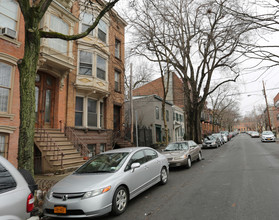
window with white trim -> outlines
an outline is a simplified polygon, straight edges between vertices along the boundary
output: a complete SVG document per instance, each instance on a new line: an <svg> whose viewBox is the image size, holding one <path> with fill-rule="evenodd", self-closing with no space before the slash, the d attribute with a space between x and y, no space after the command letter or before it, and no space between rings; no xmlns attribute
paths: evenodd
<svg viewBox="0 0 279 220"><path fill-rule="evenodd" d="M53 31L61 33L67 35L69 34L69 24L68 24L60 18L54 15L51 15L50 18L50 31ZM68 51L68 43L66 40L56 39L48 39L48 46L62 53L67 53Z"/></svg>
<svg viewBox="0 0 279 220"><path fill-rule="evenodd" d="M106 80L106 60L102 57L98 55L97 56L97 78L104 80Z"/></svg>
<svg viewBox="0 0 279 220"><path fill-rule="evenodd" d="M5 63L0 62L0 112L4 113L8 113L9 109L9 104L11 93L11 86L12 68L13 67Z"/></svg>
<svg viewBox="0 0 279 220"><path fill-rule="evenodd" d="M7 27L11 29L16 31L17 27L18 17L18 5L16 1L14 0L0 0L0 27Z"/></svg>
<svg viewBox="0 0 279 220"><path fill-rule="evenodd" d="M85 50L80 50L79 53L79 75L95 76L100 79L106 81L107 76L107 59L101 56L91 52L83 51ZM93 69L93 60L95 60L96 58L96 64L97 62L95 69Z"/></svg>
<svg viewBox="0 0 279 220"><path fill-rule="evenodd" d="M98 38L105 43L107 42L107 24L102 20L100 20L98 26Z"/></svg>
<svg viewBox="0 0 279 220"><path fill-rule="evenodd" d="M103 127L103 104L102 100L98 100L93 98L87 97L76 96L75 118L75 126L78 127L88 127L99 128Z"/></svg>
<svg viewBox="0 0 279 220"><path fill-rule="evenodd" d="M82 27L81 31L82 33L86 31L93 23L94 22L94 18L93 14L92 14L85 12L83 14L82 12L80 18L82 21ZM93 35L93 29L89 34L89 35Z"/></svg>
<svg viewBox="0 0 279 220"><path fill-rule="evenodd" d="M8 135L4 133L0 133L0 155L6 158L8 157Z"/></svg>
<svg viewBox="0 0 279 220"><path fill-rule="evenodd" d="M80 51L79 68L79 74L82 75L88 75L92 76L92 53L84 51Z"/></svg>

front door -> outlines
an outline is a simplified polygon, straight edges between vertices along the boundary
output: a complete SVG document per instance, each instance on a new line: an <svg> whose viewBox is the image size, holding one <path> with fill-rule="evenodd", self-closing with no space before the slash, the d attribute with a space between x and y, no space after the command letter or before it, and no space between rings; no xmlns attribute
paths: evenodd
<svg viewBox="0 0 279 220"><path fill-rule="evenodd" d="M36 104L35 108L36 116L36 126L37 128L46 127L53 127L53 116L54 108L55 78L49 75L44 73L38 72L36 77L35 92L35 98Z"/></svg>
<svg viewBox="0 0 279 220"><path fill-rule="evenodd" d="M114 105L114 131L120 131L120 113L121 107L119 106Z"/></svg>

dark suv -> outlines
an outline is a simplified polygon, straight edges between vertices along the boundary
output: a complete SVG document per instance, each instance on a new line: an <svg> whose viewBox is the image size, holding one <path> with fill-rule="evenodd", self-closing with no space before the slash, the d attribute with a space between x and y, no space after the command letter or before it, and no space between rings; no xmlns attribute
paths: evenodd
<svg viewBox="0 0 279 220"><path fill-rule="evenodd" d="M22 173L19 171L7 160L4 157L0 156L0 219L24 220L30 217L30 214L34 207L34 197L33 195L34 191L37 187L32 176L29 172L23 169Z"/></svg>

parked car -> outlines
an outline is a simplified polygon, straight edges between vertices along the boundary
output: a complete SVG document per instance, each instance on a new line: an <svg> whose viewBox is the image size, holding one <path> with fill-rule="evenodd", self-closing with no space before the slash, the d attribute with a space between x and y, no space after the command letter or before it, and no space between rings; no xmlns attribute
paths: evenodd
<svg viewBox="0 0 279 220"><path fill-rule="evenodd" d="M56 217L82 218L87 217L99 216L110 212L115 215L120 215L126 210L128 201L157 183L166 184L168 180L169 166L166 157L150 147L135 147L133 148L125 148L108 151L95 156L88 161L73 173L60 181L51 188L46 197L43 210L45 216Z"/></svg>
<svg viewBox="0 0 279 220"><path fill-rule="evenodd" d="M274 134L270 131L263 131L261 137L261 141L264 142L270 142L268 141L275 142L276 140Z"/></svg>
<svg viewBox="0 0 279 220"><path fill-rule="evenodd" d="M199 161L202 160L202 153L201 146L197 144L193 141L192 140L188 140L188 141L175 142L171 143L163 150L162 154L167 157L169 164L170 167L185 166L186 166L191 169L192 161L197 160Z"/></svg>
<svg viewBox="0 0 279 220"><path fill-rule="evenodd" d="M31 217L31 212L34 207L34 198L33 194L36 187L34 180L29 172L28 175L26 169L23 173L23 175L7 160L4 157L0 156L0 219L24 220ZM29 185L26 180L31 180L31 184Z"/></svg>
<svg viewBox="0 0 279 220"><path fill-rule="evenodd" d="M220 138L219 139L222 145L226 142L225 141L221 133L213 133L212 136L216 138Z"/></svg>
<svg viewBox="0 0 279 220"><path fill-rule="evenodd" d="M251 131L251 137L254 138L259 138L260 136L260 135L257 131L253 131L252 133Z"/></svg>
<svg viewBox="0 0 279 220"><path fill-rule="evenodd" d="M216 148L221 146L221 142L219 138L213 137L215 136L209 135L211 136L207 136L204 140L202 146L202 148Z"/></svg>

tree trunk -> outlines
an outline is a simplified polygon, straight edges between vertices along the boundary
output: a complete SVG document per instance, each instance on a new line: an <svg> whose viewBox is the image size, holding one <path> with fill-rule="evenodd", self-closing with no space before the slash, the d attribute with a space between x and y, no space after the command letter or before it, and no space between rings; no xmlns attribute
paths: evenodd
<svg viewBox="0 0 279 220"><path fill-rule="evenodd" d="M187 123L187 131L186 138L189 140L193 140L200 145L202 137L201 136L201 125L200 121L201 115L201 110L197 107L189 107L188 105Z"/></svg>
<svg viewBox="0 0 279 220"><path fill-rule="evenodd" d="M38 22L34 24L34 20L29 26L26 20L25 31L25 49L24 58L18 62L18 66L20 74L20 126L19 131L18 154L18 167L29 170L34 176L34 157L33 153L34 149L34 138L35 116L35 80L40 47L40 37L38 29Z"/></svg>

